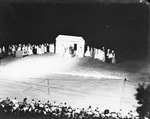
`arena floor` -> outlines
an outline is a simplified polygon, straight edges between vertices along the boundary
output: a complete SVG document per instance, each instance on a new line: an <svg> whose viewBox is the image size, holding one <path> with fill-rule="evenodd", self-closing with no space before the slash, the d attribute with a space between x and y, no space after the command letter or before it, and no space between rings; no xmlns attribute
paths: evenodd
<svg viewBox="0 0 150 119"><path fill-rule="evenodd" d="M52 102L56 101L57 105L61 102L67 102L67 104L73 107L86 108L90 105L94 108L98 107L102 111L105 109L109 109L114 111L118 111L121 107L125 113L131 110L135 111L137 104L134 95L137 91L135 90L139 83L149 81L149 69L146 62L140 60L134 61L128 61L119 63L114 65L105 63L91 58L66 58L56 55L47 53L42 55L35 55L29 56L22 58L15 58L10 56L5 58L1 60L0 71L0 90L1 98L6 99L4 98L8 97L12 100L16 96L20 102L23 98L27 97L30 102L32 98L36 101L40 100L45 103L48 99ZM126 77L127 81L123 81Z"/></svg>

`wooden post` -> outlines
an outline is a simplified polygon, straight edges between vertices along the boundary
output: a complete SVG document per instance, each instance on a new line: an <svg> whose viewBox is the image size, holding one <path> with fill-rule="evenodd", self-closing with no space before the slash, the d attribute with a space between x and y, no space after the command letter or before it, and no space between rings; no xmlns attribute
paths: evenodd
<svg viewBox="0 0 150 119"><path fill-rule="evenodd" d="M48 85L48 95L50 95L50 91L49 84L49 79L47 79Z"/></svg>
<svg viewBox="0 0 150 119"><path fill-rule="evenodd" d="M149 9L148 14L149 15L148 18L148 60L150 63L150 3L147 3Z"/></svg>

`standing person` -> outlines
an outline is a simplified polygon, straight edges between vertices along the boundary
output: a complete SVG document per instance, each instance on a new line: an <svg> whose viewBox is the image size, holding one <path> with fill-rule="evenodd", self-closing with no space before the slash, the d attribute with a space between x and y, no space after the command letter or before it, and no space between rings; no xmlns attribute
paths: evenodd
<svg viewBox="0 0 150 119"><path fill-rule="evenodd" d="M36 45L37 53L38 55L39 53L39 45Z"/></svg>
<svg viewBox="0 0 150 119"><path fill-rule="evenodd" d="M9 45L8 48L8 55L11 55L12 49L11 45Z"/></svg>
<svg viewBox="0 0 150 119"><path fill-rule="evenodd" d="M25 46L24 43L21 47L21 51L23 51L23 56L24 54Z"/></svg>
<svg viewBox="0 0 150 119"><path fill-rule="evenodd" d="M49 52L49 44L47 42L47 52Z"/></svg>
<svg viewBox="0 0 150 119"><path fill-rule="evenodd" d="M98 51L97 55L97 59L102 60L102 55L100 54L102 54L100 49L96 49L98 50L97 53Z"/></svg>
<svg viewBox="0 0 150 119"><path fill-rule="evenodd" d="M30 55L34 54L33 53L32 50L32 46L30 45L28 46L29 50L28 48L29 54Z"/></svg>
<svg viewBox="0 0 150 119"><path fill-rule="evenodd" d="M42 46L43 45L39 45L39 54L42 54L43 53Z"/></svg>
<svg viewBox="0 0 150 119"><path fill-rule="evenodd" d="M43 55L45 53L44 48L44 44L41 45L41 51Z"/></svg>
<svg viewBox="0 0 150 119"><path fill-rule="evenodd" d="M109 64L110 62L110 49L107 49L106 60Z"/></svg>
<svg viewBox="0 0 150 119"><path fill-rule="evenodd" d="M95 48L94 53L94 59L97 59L98 57L98 49Z"/></svg>
<svg viewBox="0 0 150 119"><path fill-rule="evenodd" d="M89 46L87 46L87 50L85 54L86 58L87 57L91 56L90 51L90 50Z"/></svg>
<svg viewBox="0 0 150 119"><path fill-rule="evenodd" d="M15 45L12 45L12 56L15 56L15 50L16 52L15 48Z"/></svg>
<svg viewBox="0 0 150 119"><path fill-rule="evenodd" d="M90 52L92 59L94 55L93 51L94 53L92 46Z"/></svg>
<svg viewBox="0 0 150 119"><path fill-rule="evenodd" d="M33 45L33 49L32 50L33 54L37 54L35 52L35 45Z"/></svg>
<svg viewBox="0 0 150 119"><path fill-rule="evenodd" d="M50 45L49 43L49 52L52 53L51 43Z"/></svg>
<svg viewBox="0 0 150 119"><path fill-rule="evenodd" d="M103 62L107 61L106 60L106 52L105 47L102 47L103 54L102 52L103 56Z"/></svg>
<svg viewBox="0 0 150 119"><path fill-rule="evenodd" d="M2 57L2 49L0 47L0 60Z"/></svg>
<svg viewBox="0 0 150 119"><path fill-rule="evenodd" d="M44 52L47 53L47 44L45 44L44 47Z"/></svg>
<svg viewBox="0 0 150 119"><path fill-rule="evenodd" d="M6 52L5 51L5 46L3 46L2 51L2 57L5 57L6 53L5 55Z"/></svg>
<svg viewBox="0 0 150 119"><path fill-rule="evenodd" d="M56 52L55 51L55 47L53 43L51 47L52 49L52 53Z"/></svg>
<svg viewBox="0 0 150 119"><path fill-rule="evenodd" d="M112 50L112 64L115 64L116 63L116 59L115 56L116 58L114 50Z"/></svg>

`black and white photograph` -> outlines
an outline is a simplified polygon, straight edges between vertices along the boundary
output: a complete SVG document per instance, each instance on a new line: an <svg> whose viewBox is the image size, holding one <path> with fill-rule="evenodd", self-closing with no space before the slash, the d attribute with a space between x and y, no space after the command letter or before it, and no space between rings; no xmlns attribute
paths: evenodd
<svg viewBox="0 0 150 119"><path fill-rule="evenodd" d="M150 0L0 0L0 119L150 119Z"/></svg>

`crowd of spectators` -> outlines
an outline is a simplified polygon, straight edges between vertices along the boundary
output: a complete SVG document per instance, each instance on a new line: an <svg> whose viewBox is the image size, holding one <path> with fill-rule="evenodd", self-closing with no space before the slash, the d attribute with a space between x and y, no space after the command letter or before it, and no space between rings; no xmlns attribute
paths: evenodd
<svg viewBox="0 0 150 119"><path fill-rule="evenodd" d="M67 105L67 103L63 103L57 104L54 100L54 102L47 101L46 103L43 103L39 100L37 103L33 98L30 102L27 98L24 98L22 102L20 102L15 98L11 100L8 97L5 99L4 100L0 98L0 115L4 115L8 114L24 116L35 116L33 117L44 116L59 119L65 118L74 119L134 119L139 118L133 115L135 114L131 111L125 116L122 115L121 112L111 112L107 109L103 111L100 112L99 108L98 107L94 109L93 110L91 106L90 105L87 109L83 108L82 109L78 108L72 108L72 107Z"/></svg>

